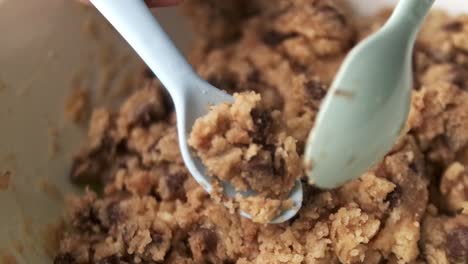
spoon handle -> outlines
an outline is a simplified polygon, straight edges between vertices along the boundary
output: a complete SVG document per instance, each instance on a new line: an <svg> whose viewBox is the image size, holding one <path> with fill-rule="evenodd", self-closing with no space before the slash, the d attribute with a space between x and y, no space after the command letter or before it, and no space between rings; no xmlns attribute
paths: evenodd
<svg viewBox="0 0 468 264"><path fill-rule="evenodd" d="M412 30L410 32L416 34L435 0L400 0L388 22L389 25L395 24L404 23L408 30Z"/></svg>
<svg viewBox="0 0 468 264"><path fill-rule="evenodd" d="M156 19L144 2L143 0L90 0L94 5L107 19L134 49L156 75L172 96L180 95L184 89L189 89L189 85L195 74L193 69L175 46L168 36L160 26Z"/></svg>

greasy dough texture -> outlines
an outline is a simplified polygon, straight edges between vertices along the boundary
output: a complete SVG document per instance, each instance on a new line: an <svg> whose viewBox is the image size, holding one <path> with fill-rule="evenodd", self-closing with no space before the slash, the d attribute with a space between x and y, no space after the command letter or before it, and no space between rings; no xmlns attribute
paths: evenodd
<svg viewBox="0 0 468 264"><path fill-rule="evenodd" d="M428 18L419 38L414 54L414 87L411 113L404 133L382 162L359 178L333 190L320 190L304 183L304 201L298 215L285 223L276 225L258 224L241 217L212 198L193 180L185 168L178 150L173 108L157 81L146 79L146 85L129 98L117 111L99 108L93 113L85 146L75 157L71 172L72 180L92 186L85 193L70 199L67 222L55 260L55 264L84 263L235 263L239 264L260 263L324 264L335 263L466 263L468 256L467 168L468 164L468 16L451 17L440 12L434 12ZM187 0L185 4L200 32L191 55L191 61L202 76L214 85L231 93L253 92L260 95L262 108L281 115L282 132L296 140L296 155L301 155L306 137L313 124L321 100L342 59L354 43L380 26L389 12L359 22L343 5L331 0L289 0L275 1L259 0L245 1ZM248 142L241 147L242 153L252 144Z"/></svg>

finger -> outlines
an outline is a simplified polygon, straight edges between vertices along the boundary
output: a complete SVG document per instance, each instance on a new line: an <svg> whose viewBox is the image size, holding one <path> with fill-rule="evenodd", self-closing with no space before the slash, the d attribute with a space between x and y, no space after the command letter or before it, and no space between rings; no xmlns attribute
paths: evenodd
<svg viewBox="0 0 468 264"><path fill-rule="evenodd" d="M171 6L176 5L182 2L184 0L145 0L146 3L151 7L160 7ZM91 2L88 0L78 0L83 3L89 4Z"/></svg>

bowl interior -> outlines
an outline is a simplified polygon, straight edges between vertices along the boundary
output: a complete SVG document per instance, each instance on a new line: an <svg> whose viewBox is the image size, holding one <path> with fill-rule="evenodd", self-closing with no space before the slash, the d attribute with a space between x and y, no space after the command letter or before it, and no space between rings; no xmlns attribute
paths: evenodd
<svg viewBox="0 0 468 264"><path fill-rule="evenodd" d="M0 0L0 30L2 37L0 44L0 120L1 127L0 148L0 207L3 211L0 220L0 261L15 258L18 263L51 263L51 257L57 244L56 229L63 211L65 193L79 191L69 183L67 175L72 155L77 149L84 134L84 128L65 120L63 112L65 99L70 91L72 81L81 80L80 85L92 91L97 89L95 83L99 83L100 65L106 61L123 65L117 69L119 75L129 76L142 68L142 63L121 38L103 23L103 19L90 8L84 8L71 1L37 0ZM187 26L173 8L156 10L158 18L180 48L184 50L189 46L190 33ZM369 15L381 8L396 3L391 0L366 1L358 0L349 0L357 12L363 15ZM438 0L436 5L452 13L468 11L468 3L457 0ZM109 104L109 97L93 96L93 103ZM79 76L91 76L80 80ZM18 22L18 17L26 18Z"/></svg>

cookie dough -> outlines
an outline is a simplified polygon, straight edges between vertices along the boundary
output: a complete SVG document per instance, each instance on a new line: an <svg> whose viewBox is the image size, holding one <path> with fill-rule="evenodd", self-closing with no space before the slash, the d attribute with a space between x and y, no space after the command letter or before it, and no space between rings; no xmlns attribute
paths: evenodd
<svg viewBox="0 0 468 264"><path fill-rule="evenodd" d="M279 213L282 208L287 207L288 195L295 183L302 175L301 162L296 145L296 139L287 135L280 111L276 110L270 111L262 105L261 96L254 92L245 92L238 94L234 94L234 104L227 103L214 106L207 115L196 120L189 138L189 143L196 151L207 168L208 174L221 180L230 182L237 190L242 191L252 190L256 192L255 197L243 198L239 195L235 200L240 200L240 205L246 212L251 214L254 221L263 223L267 223Z"/></svg>
<svg viewBox="0 0 468 264"><path fill-rule="evenodd" d="M304 201L297 216L283 224L259 224L240 216L207 194L191 177L183 163L178 149L173 109L159 84L150 79L116 111L101 108L94 111L85 145L74 160L71 172L72 180L92 186L82 194L71 198L65 230L54 263L235 263L239 264L262 263L466 263L468 225L466 171L468 164L468 82L467 64L468 20L466 15L451 17L441 12L433 12L427 19L414 52L414 87L411 113L404 133L382 162L359 178L333 190L321 190L304 183ZM214 85L240 97L234 104L217 107L204 121L216 115L226 121L220 141L227 142L227 150L242 153L241 163L249 161L245 158L251 145L257 144L261 151L266 144L254 142L253 136L258 126L247 112L239 121L231 113L236 103L249 102L249 109L267 109L270 114L279 113L282 126L268 133L274 147L293 154L292 149L286 146L286 138L293 137L296 154L300 158L308 132L313 125L320 103L341 61L354 43L380 26L390 12L384 12L372 18L358 19L344 5L335 1L299 0L270 1L264 0L243 1L187 0L185 6L198 28L203 30L195 41L191 61L202 76ZM228 169L224 175L261 191L275 192L232 173ZM242 126L236 133L247 133L245 144L229 143L228 132ZM207 161L218 157L210 152L213 148L200 144ZM214 136L202 137L201 143L213 143ZM207 24L217 30L205 30ZM219 132L217 125L208 128Z"/></svg>

